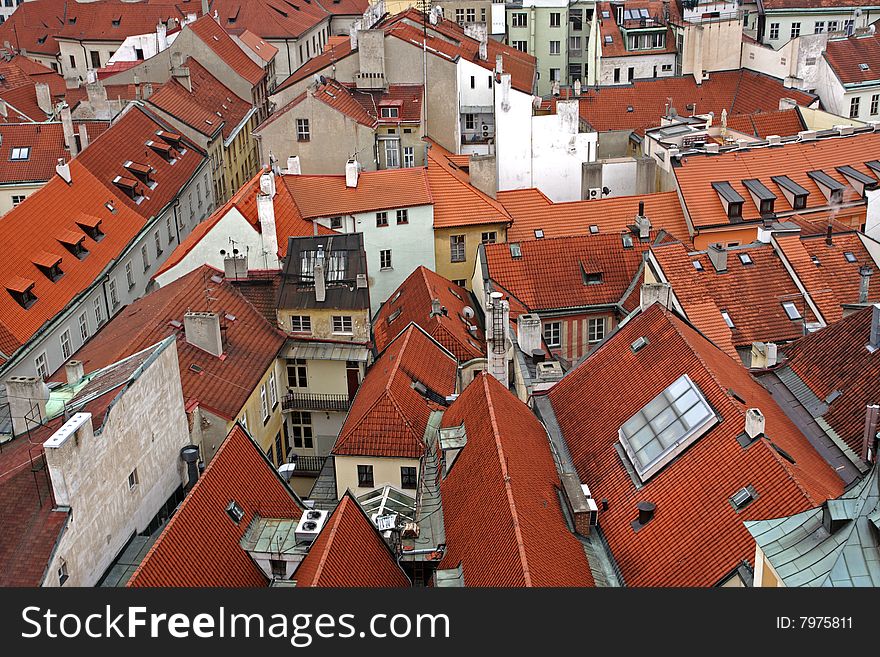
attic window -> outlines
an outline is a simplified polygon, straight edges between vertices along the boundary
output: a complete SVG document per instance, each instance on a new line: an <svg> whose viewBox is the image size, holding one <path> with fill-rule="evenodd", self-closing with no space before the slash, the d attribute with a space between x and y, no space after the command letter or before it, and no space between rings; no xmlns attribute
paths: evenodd
<svg viewBox="0 0 880 657"><path fill-rule="evenodd" d="M808 171L807 174L820 188L826 196L827 200L831 203L838 203L842 202L843 198L844 185L823 171L820 170Z"/></svg>
<svg viewBox="0 0 880 657"><path fill-rule="evenodd" d="M460 294L455 290L451 287L448 288L448 289L450 293L451 293L457 298L460 300L463 300Z"/></svg>
<svg viewBox="0 0 880 657"><path fill-rule="evenodd" d="M703 435L719 420L695 383L685 374L677 379L623 424L619 430L620 443L642 482L645 482Z"/></svg>
<svg viewBox="0 0 880 657"><path fill-rule="evenodd" d="M770 179L777 184L794 210L797 210L806 208L809 191L797 183L787 176L774 176Z"/></svg>
<svg viewBox="0 0 880 657"><path fill-rule="evenodd" d="M149 147L159 154L163 159L172 164L177 161L171 146L166 143L150 140L145 143Z"/></svg>
<svg viewBox="0 0 880 657"><path fill-rule="evenodd" d="M389 107L380 107L381 118L399 118L399 108L395 106Z"/></svg>
<svg viewBox="0 0 880 657"><path fill-rule="evenodd" d="M137 203L140 203L144 197L138 191L137 186L138 184L136 180L129 178L120 176L116 176L113 181L115 185L123 191L128 196Z"/></svg>
<svg viewBox="0 0 880 657"><path fill-rule="evenodd" d="M700 260L693 260L692 263L693 267L698 271L704 271L704 268Z"/></svg>
<svg viewBox="0 0 880 657"><path fill-rule="evenodd" d="M226 511L230 518L237 524L241 522L244 517L245 513L241 506L234 500L230 501L226 508Z"/></svg>
<svg viewBox="0 0 880 657"><path fill-rule="evenodd" d="M721 314L726 324L729 328L734 329L735 325L727 310L721 310Z"/></svg>
<svg viewBox="0 0 880 657"><path fill-rule="evenodd" d="M647 337L641 336L631 343L630 348L633 353L636 353L649 344Z"/></svg>
<svg viewBox="0 0 880 657"><path fill-rule="evenodd" d="M390 324L400 316L403 310L399 308L390 314L387 320L387 323Z"/></svg>
<svg viewBox="0 0 880 657"><path fill-rule="evenodd" d="M76 233L75 231L68 231L57 240L71 253L76 257L81 260L85 259L89 252L83 244L86 235Z"/></svg>
<svg viewBox="0 0 880 657"><path fill-rule="evenodd" d="M25 161L29 160L30 149L29 145L25 147L15 147L11 149L10 154L10 161Z"/></svg>
<svg viewBox="0 0 880 657"><path fill-rule="evenodd" d="M77 19L76 17L72 17L68 18L68 23L71 24L71 25L76 23Z"/></svg>
<svg viewBox="0 0 880 657"><path fill-rule="evenodd" d="M544 236L544 231L541 229L536 229L535 228L534 233L536 239L542 239Z"/></svg>
<svg viewBox="0 0 880 657"><path fill-rule="evenodd" d="M598 225L589 225L589 230L591 234L597 234L599 233L599 229Z"/></svg>
<svg viewBox="0 0 880 657"><path fill-rule="evenodd" d="M850 252L846 251L848 252L844 252L844 256L847 262L852 263L856 263L857 259L854 253Z"/></svg>
<svg viewBox="0 0 880 657"><path fill-rule="evenodd" d="M513 242L509 244L510 253L512 258L522 258L521 245L517 242Z"/></svg>
<svg viewBox="0 0 880 657"><path fill-rule="evenodd" d="M743 265L753 265L754 262L750 255L746 253L740 253L738 256L740 260Z"/></svg>
<svg viewBox="0 0 880 657"><path fill-rule="evenodd" d="M859 66L860 69L864 71L870 70L869 69L869 65L865 63L860 63Z"/></svg>
<svg viewBox="0 0 880 657"><path fill-rule="evenodd" d="M603 279L602 272L597 272L587 271L582 262L581 264L582 280L585 285L601 284Z"/></svg>
<svg viewBox="0 0 880 657"><path fill-rule="evenodd" d="M152 189L155 188L156 184L151 175L156 171L149 165L140 163L129 160L124 163L124 168L134 175L141 182Z"/></svg>
<svg viewBox="0 0 880 657"><path fill-rule="evenodd" d="M730 502L734 509L738 511L742 510L757 498L757 492L753 486L749 485L742 488L732 495L730 499Z"/></svg>
<svg viewBox="0 0 880 657"><path fill-rule="evenodd" d="M730 221L742 220L742 209L744 201L743 197L725 180L720 182L713 182L712 186L718 195Z"/></svg>
<svg viewBox="0 0 880 657"><path fill-rule="evenodd" d="M105 234L101 229L101 220L89 221L88 224L85 220L77 222L77 226L81 228L89 238L96 242L100 241L104 238Z"/></svg>
<svg viewBox="0 0 880 657"><path fill-rule="evenodd" d="M37 254L33 259L34 264L50 281L55 282L63 276L63 272L60 268L61 257L44 251Z"/></svg>
<svg viewBox="0 0 880 657"><path fill-rule="evenodd" d="M15 301L25 309L30 308L36 302L37 298L33 292L34 281L16 276L6 284L6 288Z"/></svg>
<svg viewBox="0 0 880 657"><path fill-rule="evenodd" d="M390 302L394 302L401 296L402 292L403 291L399 290L391 297Z"/></svg>
<svg viewBox="0 0 880 657"><path fill-rule="evenodd" d="M631 234L627 233L623 233L621 236L623 248L628 249L633 248L634 243L633 242L633 238Z"/></svg>
<svg viewBox="0 0 880 657"><path fill-rule="evenodd" d="M811 260L816 267L820 266L820 262L819 258L815 255L813 255L812 257L811 255Z"/></svg>
<svg viewBox="0 0 880 657"><path fill-rule="evenodd" d="M613 41L613 39L611 35L605 35L604 40L605 43L607 44L611 44Z"/></svg>
<svg viewBox="0 0 880 657"><path fill-rule="evenodd" d="M113 27L119 27L121 22L121 17L117 17L112 20L112 23Z"/></svg>
<svg viewBox="0 0 880 657"><path fill-rule="evenodd" d="M788 301L782 303L783 308L786 314L790 320L797 320L802 319L802 315L800 311L797 307L793 302Z"/></svg>

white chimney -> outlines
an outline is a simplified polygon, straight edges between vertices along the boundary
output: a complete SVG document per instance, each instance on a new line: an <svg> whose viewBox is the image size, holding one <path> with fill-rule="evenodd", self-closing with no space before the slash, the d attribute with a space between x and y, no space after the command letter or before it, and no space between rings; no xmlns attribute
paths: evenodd
<svg viewBox="0 0 880 657"><path fill-rule="evenodd" d="M642 284L640 291L640 307L643 312L656 302L665 308L669 307L671 292L671 285L668 283L646 283Z"/></svg>
<svg viewBox="0 0 880 657"><path fill-rule="evenodd" d="M13 426L13 434L18 435L36 427L40 423L46 420L46 403L49 398L49 389L40 377L31 377L16 376L8 378L5 384L9 408Z"/></svg>
<svg viewBox="0 0 880 657"><path fill-rule="evenodd" d="M263 173L260 177L260 191L274 199L276 192L275 177L273 173L269 172L270 173Z"/></svg>
<svg viewBox="0 0 880 657"><path fill-rule="evenodd" d="M431 317L438 316L442 314L442 309L440 300L437 298L433 298L431 301L431 310L430 315Z"/></svg>
<svg viewBox="0 0 880 657"><path fill-rule="evenodd" d="M349 160L346 164L345 169L346 183L346 187L352 188L356 188L357 186L359 174L359 166L357 162L353 160Z"/></svg>
<svg viewBox="0 0 880 657"><path fill-rule="evenodd" d="M540 316L536 314L529 313L527 314L520 314L517 318L517 342L520 349L527 357L531 358L534 352L542 349L542 326Z"/></svg>
<svg viewBox="0 0 880 657"><path fill-rule="evenodd" d="M43 82L38 82L35 84L36 94L36 98L38 106L47 116L52 116L54 113L54 104L51 95L49 85Z"/></svg>
<svg viewBox="0 0 880 657"><path fill-rule="evenodd" d="M257 207L261 233L264 254L266 258L265 265L266 268L275 268L277 265L278 249L279 251L273 199L272 196L264 192L257 194ZM262 176L261 178L261 188L262 186Z"/></svg>
<svg viewBox="0 0 880 657"><path fill-rule="evenodd" d="M287 175L301 175L301 168L300 159L298 155L288 157L287 162Z"/></svg>
<svg viewBox="0 0 880 657"><path fill-rule="evenodd" d="M78 130L80 138L80 142L81 150L84 150L90 143L86 125L82 123L79 126Z"/></svg>
<svg viewBox="0 0 880 657"><path fill-rule="evenodd" d="M880 348L880 304L874 303L872 309L872 315L870 333L868 347L872 352Z"/></svg>
<svg viewBox="0 0 880 657"><path fill-rule="evenodd" d="M496 57L495 72L498 76L503 73L503 57L499 53Z"/></svg>
<svg viewBox="0 0 880 657"><path fill-rule="evenodd" d="M72 385L81 380L84 376L84 366L81 360L72 360L66 363L65 368L67 383Z"/></svg>
<svg viewBox="0 0 880 657"><path fill-rule="evenodd" d="M184 316L184 331L186 342L200 349L217 357L223 356L223 340L219 315L212 312L187 312Z"/></svg>
<svg viewBox="0 0 880 657"><path fill-rule="evenodd" d="M159 21L156 28L158 51L163 51L168 48L167 33L167 26L163 22Z"/></svg>
<svg viewBox="0 0 880 657"><path fill-rule="evenodd" d="M71 184L72 181L69 163L65 162L64 158L59 158L56 165L56 172L63 180L69 184Z"/></svg>
<svg viewBox="0 0 880 657"><path fill-rule="evenodd" d="M43 444L45 456L53 491L56 506L75 506L81 490L89 479L81 475L83 460L80 451L93 449L94 432L91 412L80 412L75 414L68 420L47 440Z"/></svg>
<svg viewBox="0 0 880 657"><path fill-rule="evenodd" d="M71 113L69 106L65 105L61 111L61 118L63 134L65 145L70 150L71 158L75 157L78 153ZM83 123L80 127L84 127Z"/></svg>
<svg viewBox="0 0 880 657"><path fill-rule="evenodd" d="M749 438L753 440L763 435L765 430L765 419L759 408L751 408L746 411L745 428L745 432Z"/></svg>
<svg viewBox="0 0 880 657"><path fill-rule="evenodd" d="M313 271L313 275L316 299L317 302L324 302L326 299L326 286L325 257L323 245L319 245L317 250L315 263Z"/></svg>
<svg viewBox="0 0 880 657"><path fill-rule="evenodd" d="M728 252L724 247L715 245L710 245L707 250L707 254L714 268L718 272L726 272L727 268Z"/></svg>
<svg viewBox="0 0 880 657"><path fill-rule="evenodd" d="M486 331L487 345L488 371L506 387L509 385L509 364L507 359L509 316L509 304L500 292L492 292L487 306L487 322Z"/></svg>
<svg viewBox="0 0 880 657"><path fill-rule="evenodd" d="M224 274L226 278L234 280L247 278L247 267L246 256L242 254L234 255L227 254L224 258Z"/></svg>

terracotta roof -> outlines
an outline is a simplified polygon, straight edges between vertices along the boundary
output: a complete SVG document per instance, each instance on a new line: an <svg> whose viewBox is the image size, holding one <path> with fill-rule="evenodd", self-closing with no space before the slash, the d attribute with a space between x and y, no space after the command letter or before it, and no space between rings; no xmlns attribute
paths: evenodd
<svg viewBox="0 0 880 657"><path fill-rule="evenodd" d="M445 348L455 355L460 363L476 358L486 357L485 338L480 319L473 315L473 310L476 306L467 290L452 283L448 280L421 265L413 271L381 307L373 323L374 339L377 351L382 352L411 322L418 325ZM432 315L432 299L439 300L442 308L446 309L446 314ZM471 318L465 318L463 311L469 307L472 314ZM476 327L476 332L470 332L465 320Z"/></svg>
<svg viewBox="0 0 880 657"><path fill-rule="evenodd" d="M652 230L664 230L680 240L689 240L689 233L676 191L670 192L579 201L554 203L536 188L498 192L498 198L513 218L513 223L508 230L508 241L535 239L535 230L542 230L545 237L561 237L590 233L590 226L597 226L601 233L617 233L630 230L638 213L639 203L643 201L646 216L651 220Z"/></svg>
<svg viewBox="0 0 880 657"><path fill-rule="evenodd" d="M294 574L297 587L385 588L410 586L410 581L397 563L393 554L361 507L349 491L342 498Z"/></svg>
<svg viewBox="0 0 880 657"><path fill-rule="evenodd" d="M36 1L21 3L0 27L0 42L9 41L12 48L18 51L23 50L36 53L53 55L60 52L60 48L55 38L60 30L67 4L69 0L34 0Z"/></svg>
<svg viewBox="0 0 880 657"><path fill-rule="evenodd" d="M502 204L469 183L469 176L453 160L451 153L434 142L428 149L427 173L429 185L434 202L434 227L439 228L472 225L510 223L512 219Z"/></svg>
<svg viewBox="0 0 880 657"><path fill-rule="evenodd" d="M795 372L800 378L820 400L826 400L835 392L840 393L828 405L828 410L822 417L850 448L860 453L865 427L865 408L867 404L880 403L880 351L871 352L866 347L870 340L873 308L869 307L845 317L835 324L807 336L787 347L785 365Z"/></svg>
<svg viewBox="0 0 880 657"><path fill-rule="evenodd" d="M335 16L342 16L351 15L359 17L365 12L369 4L368 0L318 0L318 3L329 13Z"/></svg>
<svg viewBox="0 0 880 657"><path fill-rule="evenodd" d="M867 34L841 39L828 39L823 55L831 69L843 85L880 81L880 36L873 34Z"/></svg>
<svg viewBox="0 0 880 657"><path fill-rule="evenodd" d="M493 283L514 296L533 312L554 309L577 308L596 305L613 306L620 304L634 280L641 277L642 254L649 248L649 243L634 239L632 248L624 248L620 234L605 234L601 233L558 238L533 239L528 241L492 244L485 245L488 274ZM515 258L511 251L511 244L519 244L521 256ZM599 275L600 282L588 281L588 274Z"/></svg>
<svg viewBox="0 0 880 657"><path fill-rule="evenodd" d="M89 41L100 41L123 42L128 36L155 33L157 22L167 22L169 18L181 18L182 13L174 3L167 0L150 0L139 2L136 11L132 11L131 4L122 0L102 0L92 3L80 3L73 0L69 0L64 4L63 26L56 34L56 38Z"/></svg>
<svg viewBox="0 0 880 657"><path fill-rule="evenodd" d="M250 31L246 29L238 34L238 38L255 54L267 64L279 53L278 48Z"/></svg>
<svg viewBox="0 0 880 657"><path fill-rule="evenodd" d="M265 39L287 39L299 37L320 23L330 18L330 14L316 3L311 2L295 3L284 0L249 0L245 3L240 0L210 0L210 11L212 16L216 10L220 20L220 26L227 30L234 31L246 29Z"/></svg>
<svg viewBox="0 0 880 657"><path fill-rule="evenodd" d="M327 40L323 47L322 52L327 52L335 47L343 44L346 42L350 41L350 36L342 35L335 36L330 36Z"/></svg>
<svg viewBox="0 0 880 657"><path fill-rule="evenodd" d="M712 72L707 80L698 85L692 75L639 80L630 84L599 87L583 87L579 105L580 117L596 131L625 130L643 134L646 128L659 127L661 117L665 116L670 97L674 106L681 115L714 113L718 122L722 109L726 109L730 118L734 115L778 111L781 98L790 98L802 105L811 105L817 96L784 86L781 80L757 72L741 69L739 70Z"/></svg>
<svg viewBox="0 0 880 657"><path fill-rule="evenodd" d="M322 217L418 206L431 205L433 201L425 169L412 167L359 173L357 186L353 188L347 187L345 175L283 175L283 180L302 218L309 220Z"/></svg>
<svg viewBox="0 0 880 657"><path fill-rule="evenodd" d="M608 509L600 514L599 524L628 586L713 586L744 561L754 562L754 543L742 521L782 516L809 509L842 492L843 482L810 445L762 386L752 379L742 365L719 350L685 322L656 304L634 316L547 394L578 474L596 499L608 499ZM687 374L722 420L638 489L613 445L619 441L618 428L681 375ZM765 435L744 449L736 438L744 431L746 408L759 408L766 419ZM657 505L653 519L635 532L632 523L637 517L636 503L646 500ZM756 490L756 499L737 512L729 498L749 484ZM634 353L630 346L639 337L647 337L648 344Z"/></svg>
<svg viewBox="0 0 880 657"><path fill-rule="evenodd" d="M676 52L676 45L675 36L671 29L667 27L664 48L647 51L641 50L628 50L624 39L623 26L618 25L614 9L610 3L599 3L596 7L596 16L599 20L601 57L605 58L634 56L651 57L666 54L672 54ZM646 9L653 20L656 26L666 25L668 21L664 17L664 9L670 10L671 14L670 18L677 17L677 3L665 3L652 0L643 0L638 7ZM610 18L601 18L603 10L608 12ZM625 21L625 26L632 28L631 21Z"/></svg>
<svg viewBox="0 0 880 657"><path fill-rule="evenodd" d="M750 114L737 114L728 118L727 123L728 128L759 139L766 139L768 135L787 136L794 136L799 132L807 129L797 108L785 109L787 110L772 111Z"/></svg>
<svg viewBox="0 0 880 657"><path fill-rule="evenodd" d="M222 279L212 267L203 266L135 301L120 312L75 354L75 358L83 362L86 371L98 369L170 336L177 336L181 383L187 408L196 403L228 420L235 419L284 344L285 336L265 319L231 283ZM183 322L185 313L192 310L206 311L210 309L220 315L221 325L226 327L223 333L224 356L219 358L188 343L183 330L172 325L172 321ZM205 286L210 287L212 299L210 306L205 303ZM51 379L64 380L64 371L61 367Z"/></svg>
<svg viewBox="0 0 880 657"><path fill-rule="evenodd" d="M444 408L415 390L412 386L419 381L429 390L443 398L456 392L457 361L416 325L409 325L385 350L370 368L356 394L332 452L339 455L389 457L419 459L425 452L424 436L431 412Z"/></svg>
<svg viewBox="0 0 880 657"><path fill-rule="evenodd" d="M267 578L239 543L254 518L298 519L302 513L298 500L240 424L235 425L199 479L170 520L128 583L129 587L259 587L268 585ZM232 500L244 510L243 518L237 524L225 510Z"/></svg>
<svg viewBox="0 0 880 657"><path fill-rule="evenodd" d="M265 70L251 59L233 38L209 14L201 17L194 22L187 25L189 29L238 75L254 86L258 85L266 75Z"/></svg>
<svg viewBox="0 0 880 657"><path fill-rule="evenodd" d="M594 582L583 546L568 529L558 495L559 479L544 427L528 408L492 376L485 372L478 374L444 414L442 427L465 426L467 442L440 485L447 549L440 568L462 567L465 586L470 587L535 587L593 586Z"/></svg>
<svg viewBox="0 0 880 657"><path fill-rule="evenodd" d="M239 292L273 327L279 324L277 314L279 289L281 284L281 270L258 271L250 270L246 279L232 280L231 282Z"/></svg>
<svg viewBox="0 0 880 657"><path fill-rule="evenodd" d="M0 91L0 100L6 102L7 116L0 115L0 123L41 122L46 121L48 116L39 106L37 102L36 89L32 82L12 89Z"/></svg>
<svg viewBox="0 0 880 657"><path fill-rule="evenodd" d="M828 214L828 201L816 182L806 174L811 171L820 170L844 185L843 203L863 202L856 191L835 168L848 165L876 180L878 175L863 163L874 159L873 153L880 145L880 134L864 133L847 136L788 143L778 146L736 150L719 154L703 156L686 156L681 159L681 165L673 168L687 211L696 226L726 225L730 223L718 194L712 186L713 182L728 181L736 192L743 197L742 218L747 221L760 219L760 212L742 181L749 179L758 179L777 197L774 208L777 215L794 211L780 188L771 178L778 176L787 176L809 192L805 207L798 212L809 219L817 211ZM864 215L864 210L861 206L856 211Z"/></svg>
<svg viewBox="0 0 880 657"><path fill-rule="evenodd" d="M0 182L7 183L30 181L45 182L55 175L55 167L59 158L68 159L69 151L65 148L62 124L58 123L28 123L0 124ZM90 139L94 139L109 127L109 122L104 121L74 122L74 128L77 133L79 125L85 125ZM18 161L11 160L12 149L23 147L30 147L28 160Z"/></svg>

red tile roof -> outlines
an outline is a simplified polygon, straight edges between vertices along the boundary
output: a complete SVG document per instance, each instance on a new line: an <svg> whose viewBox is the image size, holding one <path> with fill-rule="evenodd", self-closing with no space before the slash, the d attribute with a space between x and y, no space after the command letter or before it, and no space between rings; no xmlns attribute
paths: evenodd
<svg viewBox="0 0 880 657"><path fill-rule="evenodd" d="M16 123L14 124L0 124L0 183L11 183L29 181L45 182L55 175L55 167L59 158L68 159L69 151L65 148L62 123ZM79 125L85 125L91 141L109 127L109 122L103 121L74 122L74 129L78 132ZM30 147L29 158L24 161L14 161L10 159L12 149L26 146Z"/></svg>
<svg viewBox="0 0 880 657"><path fill-rule="evenodd" d="M0 27L0 44L8 40L12 48L17 51L25 50L29 52L52 55L59 53L60 48L55 38L59 33L66 7L69 0L37 0L19 5L13 13Z"/></svg>
<svg viewBox="0 0 880 657"><path fill-rule="evenodd" d="M626 130L643 134L645 129L659 126L661 117L666 114L669 101L682 115L714 113L719 122L722 109L726 109L729 116L762 112L777 112L781 98L790 98L802 105L811 105L817 96L783 86L782 80L744 69L741 70L713 72L708 79L698 85L692 75L639 80L631 84L602 87L584 87L580 100L580 117L597 131Z"/></svg>
<svg viewBox="0 0 880 657"><path fill-rule="evenodd" d="M346 492L294 574L297 587L386 588L410 586L410 581L397 563L394 555L350 492Z"/></svg>
<svg viewBox="0 0 880 657"><path fill-rule="evenodd" d="M316 3L310 2L295 3L284 0L249 0L245 3L240 0L210 0L210 13L218 12L221 27L227 30L234 31L246 29L265 39L289 39L299 37L322 22L329 20L330 14Z"/></svg>
<svg viewBox="0 0 880 657"><path fill-rule="evenodd" d="M629 229L638 213L639 203L643 201L646 215L650 220L654 231L664 230L678 239L689 240L689 233L676 191L582 201L555 203L535 188L498 192L498 198L513 218L513 223L508 230L508 241L535 239L534 230L541 229L546 237L562 237L589 233L591 225L598 226L600 233L619 233Z"/></svg>
<svg viewBox="0 0 880 657"><path fill-rule="evenodd" d="M167 22L169 18L182 18L181 10L168 0L150 0L139 2L135 12L130 3L123 0L100 0L90 3L81 3L74 0L69 0L64 4L63 27L54 34L58 39L69 39L87 41L100 41L123 42L128 36L155 33L157 22Z"/></svg>
<svg viewBox="0 0 880 657"><path fill-rule="evenodd" d="M0 99L6 103L7 116L0 115L0 123L42 122L47 120L47 115L39 106L37 102L36 89L32 82L12 89L0 91Z"/></svg>
<svg viewBox="0 0 880 657"><path fill-rule="evenodd" d="M265 62L269 64L279 51L278 48L246 29L237 35L241 42L250 48L252 52L262 59Z"/></svg>
<svg viewBox="0 0 880 657"><path fill-rule="evenodd" d="M737 114L728 118L727 123L728 128L759 139L766 139L768 135L787 136L793 136L807 129L797 108L785 109L787 110L772 111L750 114Z"/></svg>
<svg viewBox="0 0 880 657"><path fill-rule="evenodd" d="M431 412L443 409L439 404L424 397L412 387L415 382L420 382L443 398L455 392L458 362L416 325L411 325L390 344L371 367L358 390L332 452L338 455L392 457L419 459L425 452L424 436Z"/></svg>
<svg viewBox="0 0 880 657"><path fill-rule="evenodd" d="M846 317L826 328L805 337L786 348L786 365L796 373L820 400L825 400L836 391L840 393L830 404L823 418L851 449L860 454L865 428L865 405L880 403L880 351L869 352L866 346L870 339L873 308L869 307Z"/></svg>
<svg viewBox="0 0 880 657"><path fill-rule="evenodd" d="M842 492L843 482L821 458L762 386L752 379L742 365L719 350L678 317L656 304L633 318L547 393L579 476L596 499L608 499L608 509L599 515L599 525L628 586L713 586L744 561L754 560L754 543L742 521L787 516L819 505ZM722 420L638 489L613 445L619 441L618 428L682 374L688 374ZM744 429L747 408L759 408L766 420L765 436L744 450L736 438ZM635 533L631 523L638 516L636 504L642 500L656 504L655 517ZM737 513L729 497L749 484L757 490L757 498ZM649 343L634 354L630 344L639 337L646 337ZM773 443L790 455L792 463L773 447Z"/></svg>
<svg viewBox="0 0 880 657"><path fill-rule="evenodd" d="M83 362L86 372L103 367L170 336L176 335L182 387L187 408L196 403L230 421L235 419L284 344L285 335L277 329L230 283L217 276L217 270L203 266L135 301L120 312L75 354L75 358ZM210 310L219 314L223 327L224 355L221 359L186 342L184 331L171 325L171 321L183 322L185 313L192 310L205 311ZM205 300L205 287L210 287L212 300L209 306ZM62 367L51 378L62 381L65 375ZM232 320L224 318L227 314L236 317Z"/></svg>
<svg viewBox="0 0 880 657"><path fill-rule="evenodd" d="M642 56L652 56L676 53L676 45L675 36L671 29L667 28L664 48L651 50L647 53L642 50L628 50L624 38L623 27L632 27L631 21L625 21L624 25L618 25L614 9L610 3L597 3L595 14L599 22L601 56L605 58L613 57ZM670 19L678 18L677 4L650 0L643 0L638 7L646 9L655 22L656 26L666 25L668 21L664 16L664 10L671 11ZM609 12L609 18L600 18L602 10ZM610 44L606 38L611 37Z"/></svg>
<svg viewBox="0 0 880 657"><path fill-rule="evenodd" d="M634 239L632 248L624 248L620 234L590 234L559 238L535 239L519 242L522 257L514 257L510 250L512 242L485 245L488 274L494 285L514 296L533 312L552 309L577 308L600 305L620 305L636 279L641 279L642 254L649 248L649 243ZM601 283L587 283L586 274L601 274Z"/></svg>
<svg viewBox="0 0 880 657"><path fill-rule="evenodd" d="M809 219L814 219L816 211L827 217L829 204L817 183L806 174L811 171L821 170L844 185L844 206L838 218L847 211L847 204L859 204L855 211L864 215L864 202L844 176L836 171L836 167L848 165L875 179L879 176L863 163L874 159L873 152L880 148L880 134L865 133L842 137L826 138L803 142L793 142L778 146L736 150L714 155L687 155L681 159L681 165L673 168L687 212L696 226L726 225L730 223L718 194L712 186L712 182L728 181L744 200L741 217L746 220L758 220L761 213L741 180L758 179L776 196L775 209L777 215L794 212L781 189L771 178L775 176L787 176L809 192L806 208L797 212Z"/></svg>
<svg viewBox="0 0 880 657"><path fill-rule="evenodd" d="M200 478L173 516L128 583L129 587L259 587L268 585L267 578L239 543L255 517L297 519L303 514L297 499L241 425L237 424L229 434ZM246 513L238 524L226 513L226 506L234 500Z"/></svg>
<svg viewBox="0 0 880 657"><path fill-rule="evenodd" d="M843 85L879 81L880 77L880 35L872 34L867 34L840 39L828 39L823 55L831 69Z"/></svg>
<svg viewBox="0 0 880 657"><path fill-rule="evenodd" d="M528 408L489 374L483 372L476 377L444 414L442 427L455 427L464 424L467 442L441 483L441 496L447 545L441 568L462 566L465 585L469 587L529 587L595 586L583 546L568 529L560 502L559 479L544 427Z"/></svg>
<svg viewBox="0 0 880 657"><path fill-rule="evenodd" d="M368 0L318 0L319 4L329 13L335 16L340 16L351 15L359 17L365 12L369 4Z"/></svg>
<svg viewBox="0 0 880 657"><path fill-rule="evenodd" d="M265 69L253 61L223 27L209 15L202 17L186 26L224 62L241 77L246 80L253 86L258 85L266 75Z"/></svg>
<svg viewBox="0 0 880 657"><path fill-rule="evenodd" d="M381 307L374 321L374 338L376 349L381 353L411 322L416 324L463 362L476 358L486 357L484 332L479 319L473 315L474 304L468 291L424 267L420 266L414 270ZM432 315L432 299L440 300L441 307L446 308L447 314ZM464 318L463 311L469 307L472 315L470 319ZM476 332L470 332L465 320L476 327Z"/></svg>

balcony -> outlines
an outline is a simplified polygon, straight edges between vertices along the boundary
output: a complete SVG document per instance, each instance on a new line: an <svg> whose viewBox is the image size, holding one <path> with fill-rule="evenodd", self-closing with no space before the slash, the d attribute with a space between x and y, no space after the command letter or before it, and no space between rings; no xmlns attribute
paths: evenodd
<svg viewBox="0 0 880 657"><path fill-rule="evenodd" d="M305 393L291 392L282 397L282 410L286 412L299 411L303 410L308 411L330 411L347 412L352 402L347 395L337 394Z"/></svg>
<svg viewBox="0 0 880 657"><path fill-rule="evenodd" d="M320 473L327 459L327 456L308 456L292 454L289 461L297 464L292 474L295 476L315 476Z"/></svg>

